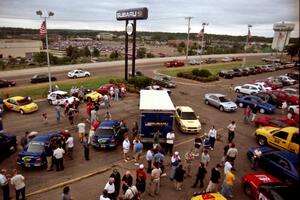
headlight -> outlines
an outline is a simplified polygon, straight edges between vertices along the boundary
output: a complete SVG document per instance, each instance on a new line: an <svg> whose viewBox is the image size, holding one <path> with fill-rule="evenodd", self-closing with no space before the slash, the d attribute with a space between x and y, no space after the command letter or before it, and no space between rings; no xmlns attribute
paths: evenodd
<svg viewBox="0 0 300 200"><path fill-rule="evenodd" d="M185 125L181 125L181 128L186 129L186 126Z"/></svg>

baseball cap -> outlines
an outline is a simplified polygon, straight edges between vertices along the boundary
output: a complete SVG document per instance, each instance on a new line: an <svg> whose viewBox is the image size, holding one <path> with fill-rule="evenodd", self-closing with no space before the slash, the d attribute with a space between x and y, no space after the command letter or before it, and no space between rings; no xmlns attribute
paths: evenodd
<svg viewBox="0 0 300 200"><path fill-rule="evenodd" d="M143 169L144 167L144 165L142 164L138 166L140 167L138 168Z"/></svg>

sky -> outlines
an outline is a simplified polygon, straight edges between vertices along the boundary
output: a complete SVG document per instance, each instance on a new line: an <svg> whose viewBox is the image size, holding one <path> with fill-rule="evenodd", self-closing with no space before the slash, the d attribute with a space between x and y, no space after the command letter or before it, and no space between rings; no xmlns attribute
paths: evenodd
<svg viewBox="0 0 300 200"><path fill-rule="evenodd" d="M88 0L0 0L0 27L13 27L32 28L39 29L41 22L41 18L35 14L37 10L42 10L46 15L48 10L54 12L54 16L47 21L48 28L53 29L79 29L102 30L123 31L125 28L125 21L116 21L116 11L122 9L143 7L147 7L149 12L149 16L147 20L141 20L137 22L137 31L185 32L187 32L187 21L185 17L193 17L191 20L191 33L196 33L201 30L203 21L209 25L205 27L205 32L213 34L242 35L246 35L248 24L252 24L251 35L272 37L274 33L273 29L273 24L282 21L295 23L295 28L291 35L293 37L299 37L299 0Z"/></svg>

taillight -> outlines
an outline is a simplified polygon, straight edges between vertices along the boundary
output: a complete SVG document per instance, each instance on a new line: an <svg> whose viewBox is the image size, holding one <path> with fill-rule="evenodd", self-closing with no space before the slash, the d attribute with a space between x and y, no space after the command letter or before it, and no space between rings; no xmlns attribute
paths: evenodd
<svg viewBox="0 0 300 200"><path fill-rule="evenodd" d="M41 158L37 158L36 161L37 163L41 163L42 161L42 159Z"/></svg>

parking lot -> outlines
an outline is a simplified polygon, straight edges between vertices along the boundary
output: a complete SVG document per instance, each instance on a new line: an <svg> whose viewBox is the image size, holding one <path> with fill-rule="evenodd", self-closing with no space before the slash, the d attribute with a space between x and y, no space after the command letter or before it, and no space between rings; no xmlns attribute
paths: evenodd
<svg viewBox="0 0 300 200"><path fill-rule="evenodd" d="M32 195L27 199L59 199L63 187L55 188L46 192L42 190L63 182L70 181L71 192L74 199L98 199L111 172L114 167L119 169L122 176L126 170L132 170L133 174L136 167L133 162L123 163L121 148L119 146L116 150L108 151L101 151L93 149L90 152L91 161L84 160L82 143L80 145L77 131L77 127L69 125L67 119L63 117L61 124L56 122L54 107L50 106L47 102L43 101L38 103L39 107L39 111L26 115L21 115L17 113L9 111L6 112L3 120L5 129L7 132L16 134L19 140L25 131L37 131L41 133L69 129L75 138L74 160L65 159L65 170L61 172L52 171L48 172L44 170L36 169L22 169L21 172L26 178L26 188L27 194L41 190L39 194ZM253 76L235 78L231 80L223 79L219 81L210 83L200 83L196 81L176 78L177 87L172 90L171 98L175 106L180 105L184 105L192 107L198 116L202 124L202 129L201 134L208 131L211 126L215 126L221 139L216 142L215 149L209 152L211 159L207 169L208 172L205 179L205 187L207 186L210 176L210 171L221 159L223 155L223 148L227 143L227 125L234 119L237 124L237 129L234 141L239 152L235 165L236 170L235 172L237 179L234 186L233 195L236 200L248 199L242 191L241 183L241 179L245 174L253 172L250 168L250 163L247 159L246 152L248 148L257 145L254 135L255 128L253 124L245 125L243 122L243 115L244 109L238 108L237 112L231 113L221 112L217 109L204 103L204 94L209 93L223 93L233 100L236 100L236 94L230 91L230 84L239 85L250 82L257 79L261 79L273 76L285 74L289 70L282 70L278 71L260 74ZM112 106L110 110L113 119L119 120L124 119L127 123L128 128L131 130L134 121L139 121L139 96L136 94L128 94L124 100L117 102L112 102ZM183 191L175 191L173 183L167 178L163 178L160 194L155 198L153 198L145 194L143 199L163 199L171 198L175 200L189 199L193 193L200 190L200 188L191 188L196 177L192 176L185 179L183 183ZM175 150L178 150L183 159L185 152L189 150L193 145L195 135L189 135L180 133L176 128ZM15 153L0 163L1 168L14 169L16 166L17 153ZM81 105L79 114L75 118L76 124L80 122L84 122L87 116L85 110L85 106ZM43 123L42 115L45 111L48 115L49 119L47 124ZM196 174L199 158L194 161L193 174ZM277 110L273 116L282 116L281 112ZM165 159L167 165L171 161L168 155ZM166 168L168 176L171 170L169 164ZM145 157L141 160L146 165ZM259 118L263 114L258 114Z"/></svg>

